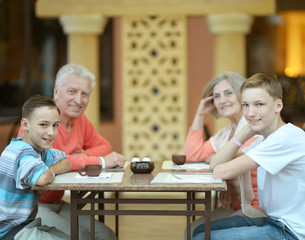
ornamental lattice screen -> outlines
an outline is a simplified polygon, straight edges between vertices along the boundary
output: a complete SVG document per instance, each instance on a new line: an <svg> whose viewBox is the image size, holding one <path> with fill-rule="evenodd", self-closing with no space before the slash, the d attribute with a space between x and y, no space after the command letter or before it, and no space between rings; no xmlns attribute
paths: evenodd
<svg viewBox="0 0 305 240"><path fill-rule="evenodd" d="M122 56L123 76L122 74L123 112L123 153L129 161L134 156L142 158L147 156L154 160L170 159L172 154L178 154L183 152L187 126L186 117L187 111L186 107L187 89L187 22L185 17L177 16L160 16L156 17L140 16L134 17L122 17Z"/></svg>

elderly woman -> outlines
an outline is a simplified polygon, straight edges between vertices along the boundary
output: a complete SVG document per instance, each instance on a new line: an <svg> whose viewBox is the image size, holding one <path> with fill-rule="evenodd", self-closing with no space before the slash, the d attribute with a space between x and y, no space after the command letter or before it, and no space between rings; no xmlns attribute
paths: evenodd
<svg viewBox="0 0 305 240"><path fill-rule="evenodd" d="M202 95L202 99L199 104L197 111L192 124L189 130L188 136L185 145L185 154L187 158L187 162L209 162L209 158L214 154L229 140L233 137L235 132L246 124L245 120L242 116L242 112L240 100L240 88L245 79L240 75L234 72L227 71L219 74L211 80L205 88ZM224 117L230 120L230 124L206 141L204 139L203 129L205 117L212 112L214 116Z"/></svg>
<svg viewBox="0 0 305 240"><path fill-rule="evenodd" d="M185 145L186 162L210 162L211 157L223 147L229 140L233 138L235 133L236 133L247 124L245 119L242 114L240 88L245 80L242 76L234 72L226 71L215 76L208 84L205 88L202 95L202 99L199 104L197 111L189 131ZM242 214L242 210L237 210L240 209L239 182L237 181L228 182L228 192L220 192L220 200L222 207L215 210L212 214L212 220L215 220L231 216L233 214ZM216 134L205 141L204 138L204 129L203 129L205 117L211 113L217 117L227 118L231 123L216 133ZM255 196L251 203L251 205L256 213L260 216L260 208L257 197L256 170L251 172L251 179L253 191ZM194 222L193 221L191 228L192 230L204 222L204 218L201 218ZM255 140L255 137L246 143L246 145ZM231 195L235 195L233 199Z"/></svg>

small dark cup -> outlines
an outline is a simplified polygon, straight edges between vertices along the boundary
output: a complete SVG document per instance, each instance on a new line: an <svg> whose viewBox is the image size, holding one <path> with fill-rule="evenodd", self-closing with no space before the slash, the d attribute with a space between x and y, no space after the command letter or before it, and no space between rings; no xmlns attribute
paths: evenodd
<svg viewBox="0 0 305 240"><path fill-rule="evenodd" d="M99 176L101 172L102 168L102 166L100 165L86 165L85 167L81 167L78 169L78 173L83 176Z"/></svg>
<svg viewBox="0 0 305 240"><path fill-rule="evenodd" d="M183 165L186 161L186 156L184 155L172 155L172 160L175 164L179 165Z"/></svg>

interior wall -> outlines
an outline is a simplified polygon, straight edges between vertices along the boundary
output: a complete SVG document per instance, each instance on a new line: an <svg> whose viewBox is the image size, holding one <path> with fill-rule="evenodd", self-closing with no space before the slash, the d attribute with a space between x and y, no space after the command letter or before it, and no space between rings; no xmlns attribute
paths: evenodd
<svg viewBox="0 0 305 240"><path fill-rule="evenodd" d="M189 37L188 35L188 49L189 53L188 60L188 105L187 103L188 111L187 116L188 122L188 127L190 126L197 109L203 88L213 76L213 37L208 28L204 17L193 17L188 20ZM121 133L122 129L121 92L121 65L120 58L121 60L120 23L120 19L114 19L114 35L115 33L114 42L114 107L115 111L114 116L114 122L105 122L101 123L101 134L110 142L113 147L113 150L122 153L122 138ZM213 117L209 115L205 121L211 133L213 126Z"/></svg>
<svg viewBox="0 0 305 240"><path fill-rule="evenodd" d="M204 17L193 17L188 20L189 35L188 38L188 49L189 53L188 60L188 106L188 127L191 124L199 103L202 90L208 81L212 78L213 60L213 49L212 44L213 38L207 27ZM121 52L120 19L117 17L114 21L114 70L114 122L102 122L100 125L100 134L110 142L113 147L113 150L122 153L122 140L121 133L122 129L121 88ZM1 153L7 144L7 140L12 124L0 124L0 151ZM213 129L213 119L210 115L206 121L209 129Z"/></svg>
<svg viewBox="0 0 305 240"><path fill-rule="evenodd" d="M204 17L193 17L189 18L188 25L189 30L188 43L189 58L188 61L189 78L188 85L188 126L190 126L192 122L196 112L199 103L201 98L201 94L206 84L212 79L213 75L213 36L210 32L207 25L206 21ZM207 125L210 132L212 135L214 118L210 114L205 120L205 124Z"/></svg>
<svg viewBox="0 0 305 240"><path fill-rule="evenodd" d="M114 78L113 91L114 102L113 100L114 108L114 122L102 122L100 131L101 135L109 141L112 146L114 151L121 153L122 151L122 134L121 136L122 128L122 111L121 104L122 100L121 87L121 40L120 42L121 36L121 27L119 18L114 18L114 31L113 29L114 36L114 44L113 42L114 52L113 62L114 72L113 74Z"/></svg>

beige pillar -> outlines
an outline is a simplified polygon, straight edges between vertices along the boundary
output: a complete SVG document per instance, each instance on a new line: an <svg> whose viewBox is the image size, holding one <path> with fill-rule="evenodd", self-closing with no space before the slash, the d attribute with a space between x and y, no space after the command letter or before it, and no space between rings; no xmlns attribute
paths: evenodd
<svg viewBox="0 0 305 240"><path fill-rule="evenodd" d="M207 22L211 32L214 34L214 75L226 70L234 71L246 77L246 34L250 31L253 20L252 16L245 14L212 14L207 16ZM229 123L227 119L220 119L215 122L214 129L215 132L222 128Z"/></svg>
<svg viewBox="0 0 305 240"><path fill-rule="evenodd" d="M96 78L96 82L94 90L90 97L90 101L86 110L86 115L90 120L93 124L96 129L99 130L100 122L100 118L99 111L100 113L99 88L99 54L100 56L99 47L99 36L104 30L107 20L107 18L101 15L62 15L59 19L63 27L64 33L68 35L68 52L67 54L68 58L68 62L81 64L88 68L94 74Z"/></svg>

